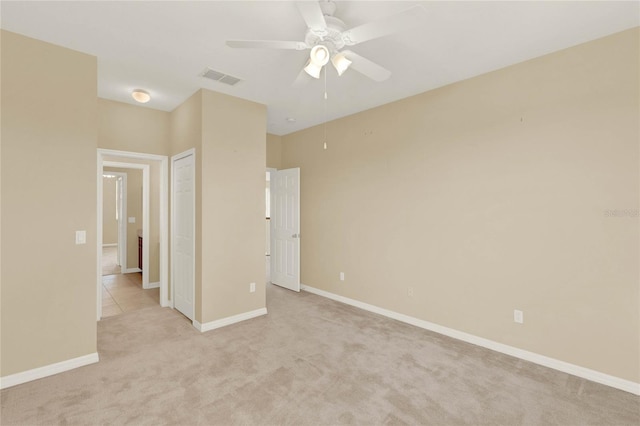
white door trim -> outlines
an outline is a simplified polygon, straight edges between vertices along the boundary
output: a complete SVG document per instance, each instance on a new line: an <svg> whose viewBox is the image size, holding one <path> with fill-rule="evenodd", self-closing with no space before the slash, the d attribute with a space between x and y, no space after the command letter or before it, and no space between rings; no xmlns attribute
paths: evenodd
<svg viewBox="0 0 640 426"><path fill-rule="evenodd" d="M111 167L127 169L141 169L143 172L143 201L142 205L143 237L143 265L149 265L149 249L150 213L149 202L150 194L150 166L147 164L142 164L122 162L103 161L103 167ZM144 289L149 288L149 279L148 268L144 268L142 271L142 285ZM127 264L122 270L123 273L141 272L138 267L131 267Z"/></svg>
<svg viewBox="0 0 640 426"><path fill-rule="evenodd" d="M98 148L97 153L97 232L97 312L97 321L102 317L102 243L102 199L103 195L102 180L104 157L110 156L159 162L161 171L160 184L160 228L159 232L160 246L160 305L164 307L169 306L168 277L168 156L114 150ZM143 228L143 243L148 240L145 233ZM132 168L132 163L123 163L125 167ZM149 182L147 172L147 194ZM148 217L143 224L149 224ZM145 181L143 172L143 186ZM148 253L148 249L143 252ZM148 258L145 263L148 264Z"/></svg>
<svg viewBox="0 0 640 426"><path fill-rule="evenodd" d="M193 156L194 164L194 189L193 227L194 225L193 251L194 255L193 266L194 275L193 290L194 299L193 314L195 321L195 273L196 267L195 262L196 252L195 247L196 235L195 231L196 223L196 210L195 206L196 202L196 193L195 195L196 185L195 178L197 170L196 155L195 147L190 149L182 152L171 157L171 174L172 178L170 183L171 203L171 222L170 226L171 232L171 236L173 237L173 230L175 229L175 225L174 221L175 217L174 211L175 207L173 194L174 192L173 181L174 165L176 161L191 155ZM171 237L171 245L170 249L171 253L171 261L173 262L175 250L175 246L174 243L175 239ZM174 294L175 286L171 285L171 307L175 309ZM171 273L171 282L174 283L174 273L175 269L172 264Z"/></svg>
<svg viewBox="0 0 640 426"><path fill-rule="evenodd" d="M127 174L122 172L111 172L113 171L104 172L103 170L103 174L110 174L122 179L122 201L119 206L118 213L120 220L118 224L118 242L114 245L118 247L118 263L121 267L123 274L127 267L127 221L122 219L127 217ZM111 245L109 244L103 244L103 247Z"/></svg>

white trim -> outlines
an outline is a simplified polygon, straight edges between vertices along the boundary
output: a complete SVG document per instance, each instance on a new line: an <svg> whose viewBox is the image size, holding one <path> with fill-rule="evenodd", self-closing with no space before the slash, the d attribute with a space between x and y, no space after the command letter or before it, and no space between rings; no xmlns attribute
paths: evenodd
<svg viewBox="0 0 640 426"><path fill-rule="evenodd" d="M3 389L21 384L67 371L84 366L99 362L99 357L98 353L93 353L53 364L2 377L0 379L0 389Z"/></svg>
<svg viewBox="0 0 640 426"><path fill-rule="evenodd" d="M98 148L98 152L102 154L102 155L111 156L123 157L133 159L149 160L154 161L159 161L166 160L167 156L155 154L143 153L126 151Z"/></svg>
<svg viewBox="0 0 640 426"><path fill-rule="evenodd" d="M243 313L202 324L194 320L193 325L197 330L201 332L205 332L233 324L267 314L267 308L261 308L256 310Z"/></svg>
<svg viewBox="0 0 640 426"><path fill-rule="evenodd" d="M96 200L97 205L96 214L96 218L97 222L96 227L96 237L97 241L96 258L96 270L97 276L96 289L97 293L96 300L96 320L100 321L102 314L102 253L103 231L103 167L102 154L98 148L97 155L97 177L96 181L97 185L96 191L97 195Z"/></svg>
<svg viewBox="0 0 640 426"><path fill-rule="evenodd" d="M116 247L119 245L116 243L110 243L106 244L102 244L102 247Z"/></svg>
<svg viewBox="0 0 640 426"><path fill-rule="evenodd" d="M159 237L160 241L159 255L160 267L160 306L165 307L170 306L169 295L169 283L168 278L169 258L168 243L169 239L168 210L169 189L168 184L168 156L161 156L161 168L160 185L159 189L160 193L160 225L160 233Z"/></svg>
<svg viewBox="0 0 640 426"><path fill-rule="evenodd" d="M129 268L122 270L121 274L138 273L143 272L143 270L139 268L135 267L136 268Z"/></svg>
<svg viewBox="0 0 640 426"><path fill-rule="evenodd" d="M143 284L143 289L148 289L159 288L160 286L160 282L151 282L153 283L148 283L147 286L144 286Z"/></svg>
<svg viewBox="0 0 640 426"><path fill-rule="evenodd" d="M452 338L476 345L566 373L585 379L638 395L640 395L640 383L634 382L604 373L524 350L463 332L382 308L342 296L302 284L301 285L302 290L346 304L393 319L444 335Z"/></svg>
<svg viewBox="0 0 640 426"><path fill-rule="evenodd" d="M147 165L143 170L143 204L142 208L143 220L143 227L142 236L143 240L142 257L142 264L144 269L142 271L142 284L144 289L149 283L149 274L150 270L149 266L150 252L150 179L150 165Z"/></svg>
<svg viewBox="0 0 640 426"><path fill-rule="evenodd" d="M117 177L120 184L121 200L118 213L119 217L118 226L118 243L113 244L118 247L117 264L122 269L127 269L127 222L125 218L127 217L127 173L123 172L117 172L109 171L108 173ZM103 208L104 199L101 197L99 208ZM111 163L103 161L103 167L109 167ZM102 168L103 175L105 173ZM105 220L103 216L101 220Z"/></svg>
<svg viewBox="0 0 640 426"><path fill-rule="evenodd" d="M143 173L142 209L143 225L142 233L143 243L143 257L142 261L143 265L149 265L149 249L150 213L149 209L150 191L150 164L145 164L129 163L125 162L105 161L103 159L103 167L111 167L129 169L141 169ZM138 268L123 268L126 272L124 273L134 272L133 269L135 269L143 274L142 279L143 286L148 284L149 277L147 272L148 268L142 270ZM124 193L127 194L128 187Z"/></svg>

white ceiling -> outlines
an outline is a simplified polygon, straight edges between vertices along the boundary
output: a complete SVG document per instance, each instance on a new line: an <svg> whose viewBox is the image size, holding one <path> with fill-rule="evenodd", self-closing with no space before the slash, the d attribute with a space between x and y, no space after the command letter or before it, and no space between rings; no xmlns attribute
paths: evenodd
<svg viewBox="0 0 640 426"><path fill-rule="evenodd" d="M308 51L233 49L225 45L226 39L259 39L303 41L306 25L292 1L115 2L111 1L39 2L2 0L0 7L0 23L4 29L94 55L98 58L98 97L135 104L130 95L132 88L143 88L151 93L152 99L146 107L171 111L199 89L204 88L268 105L268 131L281 136L325 121L323 80L314 80L300 89L291 86L308 57ZM542 2L337 1L337 16L351 27L381 18L421 3L426 10L427 18L422 26L355 46L350 49L392 71L392 77L383 82L375 82L350 69L340 78L331 67L328 73L327 119L333 119L351 114L640 25L640 1ZM199 76L206 66L243 79L241 83L231 87ZM288 122L287 117L296 118L294 123Z"/></svg>

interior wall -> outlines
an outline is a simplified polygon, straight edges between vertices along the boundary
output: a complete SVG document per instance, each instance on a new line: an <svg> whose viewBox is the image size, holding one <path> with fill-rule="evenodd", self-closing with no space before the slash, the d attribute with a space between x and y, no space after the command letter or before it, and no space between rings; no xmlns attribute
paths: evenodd
<svg viewBox="0 0 640 426"><path fill-rule="evenodd" d="M108 244L118 244L118 221L116 216L117 202L116 198L117 194L117 178L111 178L103 177L103 245Z"/></svg>
<svg viewBox="0 0 640 426"><path fill-rule="evenodd" d="M166 112L129 104L98 98L98 144L99 148L159 155L170 155L170 114ZM113 157L105 156L106 161L125 162L150 165L150 230L149 253L149 283L155 283L160 281L160 245L159 224L161 165L156 161L148 161L119 157ZM136 239L135 246L136 260L128 267L137 267L137 237L135 233L138 229L142 229L142 225L138 225L133 235ZM128 256L132 255L131 250L128 245Z"/></svg>
<svg viewBox="0 0 640 426"><path fill-rule="evenodd" d="M269 134L269 132L266 136L266 168L272 168L279 169L281 168L282 146L282 137L277 135Z"/></svg>
<svg viewBox="0 0 640 426"><path fill-rule="evenodd" d="M203 89L202 94L203 115L202 126L202 185L201 196L202 228L202 253L204 261L202 265L202 321L208 322L266 307L265 291L264 230L265 223L266 106ZM251 281L257 284L255 293L248 293Z"/></svg>
<svg viewBox="0 0 640 426"><path fill-rule="evenodd" d="M202 324L265 307L264 220L266 145L266 106L202 89L197 92L184 103L171 113L171 134L170 153L174 155L192 148L196 149L196 237L195 320ZM256 282L256 293L249 293L250 282Z"/></svg>
<svg viewBox="0 0 640 426"><path fill-rule="evenodd" d="M96 349L96 236L97 60L91 56L2 30L1 43L2 92L1 97L2 116L0 129L2 137L1 190L3 200L1 224L2 267L1 348L0 375L4 376L95 353ZM86 230L86 244L75 245L76 230Z"/></svg>
<svg viewBox="0 0 640 426"><path fill-rule="evenodd" d="M98 148L162 155L168 155L169 149L170 132L169 128L170 122L168 112L156 110L149 108L98 98Z"/></svg>
<svg viewBox="0 0 640 426"><path fill-rule="evenodd" d="M194 315L196 320L202 323L201 301L202 297L202 214L201 209L202 205L201 198L202 186L201 181L202 173L202 92L201 89L170 113L170 156L176 155L193 148L195 152L195 189L196 193L195 201L196 205L195 214L195 257L195 310Z"/></svg>
<svg viewBox="0 0 640 426"><path fill-rule="evenodd" d="M451 328L635 382L640 382L639 251L639 32L636 28L328 123L329 150L323 151L321 126L282 137L282 167L301 167L301 265L304 284ZM524 310L524 324L513 323L513 309ZM339 281L339 272L345 272L345 281Z"/></svg>

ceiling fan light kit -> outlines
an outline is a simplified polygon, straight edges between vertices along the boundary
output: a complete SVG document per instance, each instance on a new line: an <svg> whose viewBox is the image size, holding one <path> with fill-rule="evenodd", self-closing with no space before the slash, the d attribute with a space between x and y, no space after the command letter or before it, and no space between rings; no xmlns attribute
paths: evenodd
<svg viewBox="0 0 640 426"><path fill-rule="evenodd" d="M322 70L322 65L319 65L315 63L310 59L304 68L304 71L309 75L317 79L319 79L321 70Z"/></svg>
<svg viewBox="0 0 640 426"><path fill-rule="evenodd" d="M309 62L307 64L304 69L307 74L319 80L320 73L323 66L327 64L330 58L329 50L326 46L322 45L316 45L311 49Z"/></svg>
<svg viewBox="0 0 640 426"><path fill-rule="evenodd" d="M345 53L340 52L331 57L331 61L339 76L341 76L351 65L353 62L346 58Z"/></svg>
<svg viewBox="0 0 640 426"><path fill-rule="evenodd" d="M411 28L420 24L426 16L426 10L421 6L414 6L402 12L348 29L343 21L333 15L336 9L336 4L331 0L319 2L311 1L302 1L296 2L297 7L308 28L303 41L247 40L229 40L225 43L231 48L263 48L297 50L311 49L309 60L303 70L314 78L319 79L321 70L330 59L340 77L349 68L353 69L375 81L383 81L390 77L391 72L379 65L351 51L341 51L346 46L351 46Z"/></svg>
<svg viewBox="0 0 640 426"><path fill-rule="evenodd" d="M310 58L311 62L320 66L324 66L328 63L330 55L329 56L329 51L327 47L323 45L315 45L311 50L310 54Z"/></svg>

